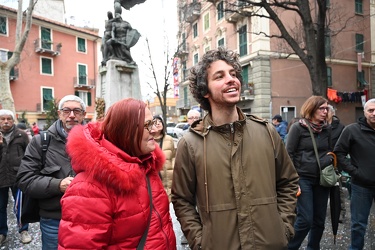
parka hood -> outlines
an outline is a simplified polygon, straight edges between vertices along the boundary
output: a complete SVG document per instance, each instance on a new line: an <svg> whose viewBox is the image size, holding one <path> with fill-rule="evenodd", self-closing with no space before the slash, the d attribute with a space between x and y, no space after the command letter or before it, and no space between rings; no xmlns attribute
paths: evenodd
<svg viewBox="0 0 375 250"><path fill-rule="evenodd" d="M104 136L100 128L100 123L88 123L90 124L76 126L69 133L67 145L67 151L71 159L73 170L77 173L85 172L94 179L101 183L105 184L113 190L117 194L131 193L143 182L145 173L152 171L160 171L165 161L165 156L159 147L156 142L156 149L151 153L141 158L131 156L121 150L104 138Z"/></svg>

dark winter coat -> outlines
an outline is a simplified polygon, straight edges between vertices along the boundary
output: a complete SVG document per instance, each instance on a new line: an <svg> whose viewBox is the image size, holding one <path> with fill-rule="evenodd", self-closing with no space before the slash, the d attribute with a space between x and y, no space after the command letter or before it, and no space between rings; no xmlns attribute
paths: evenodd
<svg viewBox="0 0 375 250"><path fill-rule="evenodd" d="M345 127L340 136L334 150L337 156L338 162L345 172L349 173L352 178L352 183L364 187L375 188L375 159L374 155L375 143L375 130L371 127L368 124L365 117L361 117L358 121ZM349 153L350 159L346 158Z"/></svg>
<svg viewBox="0 0 375 250"><path fill-rule="evenodd" d="M295 122L291 127L288 134L288 138L286 146L288 152L300 177L309 177L316 178L320 177L320 171L309 130L307 127L303 127L299 122ZM321 167L324 168L332 163L332 156L326 154L332 151L333 147L332 142L330 142L330 136L331 130L330 126L326 126L320 133L314 133L314 136L316 143Z"/></svg>
<svg viewBox="0 0 375 250"><path fill-rule="evenodd" d="M0 146L0 188L13 186L16 182L16 176L23 156L27 146L29 142L28 135L22 130L14 127L13 131L8 142L3 136L3 142Z"/></svg>
<svg viewBox="0 0 375 250"><path fill-rule="evenodd" d="M332 131L331 138L332 142L332 146L334 147L340 136L345 126L342 124L337 116L333 116L332 119L331 127Z"/></svg>
<svg viewBox="0 0 375 250"><path fill-rule="evenodd" d="M74 175L69 158L65 150L66 144L66 138L62 131L61 121L57 120L48 130L50 137L50 141L46 155L44 168L42 165L42 154L40 134L34 136L27 148L19 170L17 176L18 185L20 189L28 195L39 200L40 212L40 216L46 218L57 219L61 219L61 209L60 200L63 194L60 190L60 183L64 178Z"/></svg>
<svg viewBox="0 0 375 250"><path fill-rule="evenodd" d="M288 241L294 234L293 226L295 217L296 194L298 187L298 176L280 138L273 125L262 119L252 116L248 119L238 108L239 121L216 127L209 114L202 120L194 122L191 128L178 143L172 186L172 200L177 217L192 250L201 249L207 250L226 249L230 250L247 249L286 249Z"/></svg>
<svg viewBox="0 0 375 250"><path fill-rule="evenodd" d="M85 126L77 126L70 131L68 140L67 149L72 159L73 168L77 175L68 188L61 201L63 213L59 229L59 249L122 249L135 250L142 236L148 225L148 220L150 212L150 201L146 181L146 175L149 177L152 191L152 202L153 206L150 224L144 249L161 250L176 250L176 242L169 210L169 204L168 197L158 174L163 167L165 160L162 150L157 146L153 152L141 158L130 156L105 139L97 124L91 123Z"/></svg>

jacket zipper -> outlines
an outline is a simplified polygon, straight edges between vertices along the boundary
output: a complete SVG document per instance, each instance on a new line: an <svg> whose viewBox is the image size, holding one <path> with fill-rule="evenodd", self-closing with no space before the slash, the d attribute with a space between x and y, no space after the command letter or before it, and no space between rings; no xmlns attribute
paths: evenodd
<svg viewBox="0 0 375 250"><path fill-rule="evenodd" d="M163 223L160 215L158 211L154 208L153 211L155 211L156 214L159 221L160 227L161 227L161 231L165 237L167 242L167 248L170 249L169 244L170 246L169 240L166 233L164 232L163 227Z"/></svg>

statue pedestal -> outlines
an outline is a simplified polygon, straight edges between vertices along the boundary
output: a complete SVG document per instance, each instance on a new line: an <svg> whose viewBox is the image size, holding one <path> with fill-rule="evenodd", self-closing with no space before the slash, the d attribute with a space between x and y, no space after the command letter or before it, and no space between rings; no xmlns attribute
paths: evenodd
<svg viewBox="0 0 375 250"><path fill-rule="evenodd" d="M138 66L134 65L130 65L123 61L117 60L108 60L105 67L99 67L100 77L100 82L97 87L97 91L96 96L105 99L105 112L114 103L122 99L127 98L142 99L139 76Z"/></svg>

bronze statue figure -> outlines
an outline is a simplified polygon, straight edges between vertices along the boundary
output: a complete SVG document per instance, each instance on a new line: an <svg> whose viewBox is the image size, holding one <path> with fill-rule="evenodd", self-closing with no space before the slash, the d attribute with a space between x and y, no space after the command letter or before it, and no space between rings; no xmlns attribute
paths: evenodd
<svg viewBox="0 0 375 250"><path fill-rule="evenodd" d="M126 62L130 65L136 65L130 53L130 48L134 46L137 42L140 36L139 32L131 27L130 23L122 19L121 15L122 11L121 5L123 1L122 0L120 5L120 0L115 0L114 3L115 16L114 18L112 12L108 11L107 13L108 19L105 24L105 28L104 35L102 41L102 53L103 57L102 66L105 66L107 61L111 59L121 60Z"/></svg>

